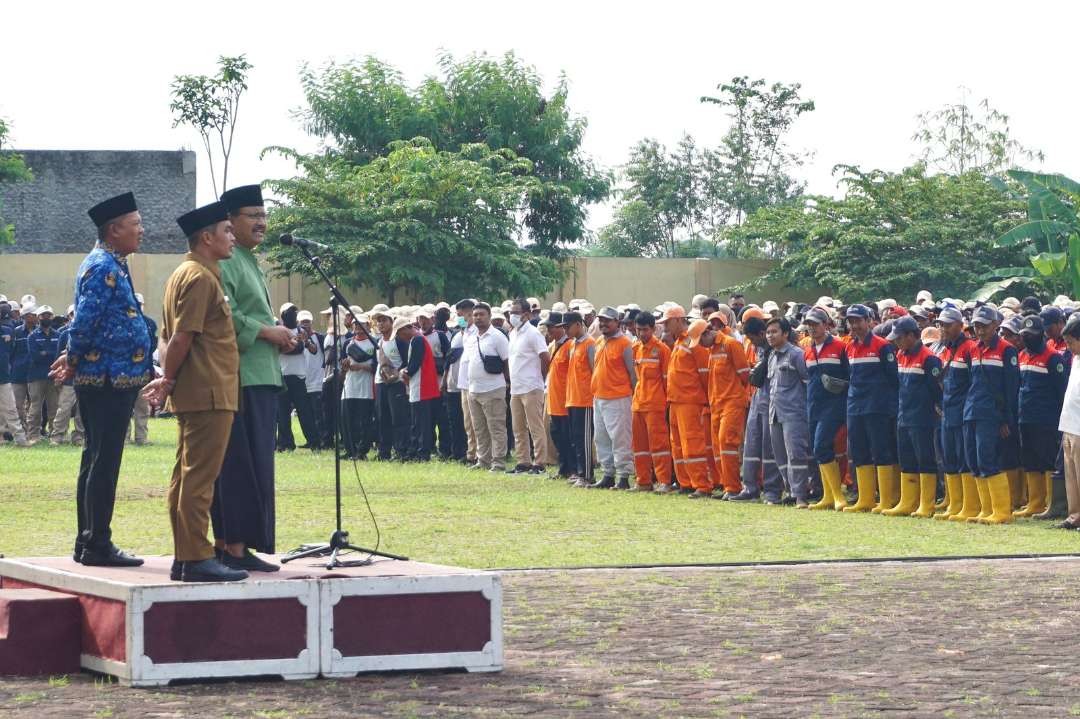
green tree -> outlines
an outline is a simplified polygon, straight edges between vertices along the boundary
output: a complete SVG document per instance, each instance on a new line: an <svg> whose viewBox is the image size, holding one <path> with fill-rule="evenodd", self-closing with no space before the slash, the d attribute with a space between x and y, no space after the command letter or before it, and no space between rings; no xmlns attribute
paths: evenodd
<svg viewBox="0 0 1080 719"><path fill-rule="evenodd" d="M1007 175L1027 191L1027 198L1021 198L1008 185L998 185L1003 193L1011 199L1022 199L1027 209L1027 219L996 238L996 246L1017 251L1030 266L999 267L986 274L988 282L978 293L979 298L988 298L1014 284L1038 282L1052 292L1070 288L1074 297L1080 296L1080 217L1077 210L1080 205L1080 184L1060 174L1044 174L1012 169Z"/></svg>
<svg viewBox="0 0 1080 719"><path fill-rule="evenodd" d="M440 57L438 73L425 79L417 88L410 88L395 68L371 56L359 62L331 64L317 71L305 66L300 75L308 107L300 114L308 132L324 140L327 154L358 166L386 156L393 141L425 136L438 151L456 152L468 145L483 143L493 150L506 149L531 162L535 179L525 200L523 225L534 252L551 258L559 255L565 245L584 241L586 207L608 197L611 181L581 149L587 121L569 112L567 77L561 76L552 93L546 94L537 71L510 52L499 59L480 54L458 61L447 53Z"/></svg>
<svg viewBox="0 0 1080 719"><path fill-rule="evenodd" d="M1010 116L990 106L988 99L984 99L972 108L965 99L958 103L948 105L936 111L923 113L918 116L918 127L912 138L922 146L920 158L930 169L952 175L963 175L969 171L987 175L999 175L1017 166L1018 160L1043 162L1043 152L1027 147L1011 136Z"/></svg>
<svg viewBox="0 0 1080 719"><path fill-rule="evenodd" d="M912 298L919 289L927 288L946 296L967 297L983 283L987 267L1016 265L1024 256L1016 247L1000 247L994 239L1023 217L1024 203L1001 193L992 181L973 171L961 176L928 175L925 166L918 164L897 173L838 166L846 192L842 199L810 195L792 203L759 209L744 225L732 229L725 238L734 251L751 247L761 248L761 255L780 259L779 265L760 282L781 281L792 287L825 286L852 302L887 297Z"/></svg>
<svg viewBox="0 0 1080 719"><path fill-rule="evenodd" d="M173 97L170 107L174 116L173 127L187 124L198 132L206 152L215 198L227 189L229 165L241 97L248 87L247 76L252 67L243 54L235 57L220 56L218 63L218 72L214 75L179 75L174 78L171 87ZM220 189L214 167L215 145L222 158L222 169Z"/></svg>
<svg viewBox="0 0 1080 719"><path fill-rule="evenodd" d="M32 179L32 173L26 165L22 156L5 148L9 142L10 128L6 121L0 118L0 186L10 183L28 181ZM15 242L14 225L4 222L2 211L2 206L0 206L0 246L11 245Z"/></svg>
<svg viewBox="0 0 1080 719"><path fill-rule="evenodd" d="M800 96L801 84L774 83L767 87L764 79L750 80L748 76L739 76L718 86L720 95L700 97L700 102L715 104L726 109L731 124L710 161L714 168L709 174L713 181L711 192L715 202L724 201L731 207L730 217L739 225L758 208L787 201L801 194L804 185L794 179L789 172L803 164L808 153L791 150L786 138L800 115L815 110L815 103Z"/></svg>
<svg viewBox="0 0 1080 719"><path fill-rule="evenodd" d="M426 137L390 143L389 153L359 166L337 155L302 155L284 148L270 148L293 158L302 172L298 178L268 181L268 186L285 199L271 213L271 231L291 231L319 238L334 248L320 256L326 271L352 285L374 287L393 304L396 293L403 290L424 297L488 296L498 294L543 294L553 288L561 275L557 261L526 251L516 242L522 231L519 219L528 197L542 182L533 175L533 163L505 149L494 150L482 143L464 145L456 151L439 151ZM313 274L309 264L296 249L273 245L268 254L281 273Z"/></svg>

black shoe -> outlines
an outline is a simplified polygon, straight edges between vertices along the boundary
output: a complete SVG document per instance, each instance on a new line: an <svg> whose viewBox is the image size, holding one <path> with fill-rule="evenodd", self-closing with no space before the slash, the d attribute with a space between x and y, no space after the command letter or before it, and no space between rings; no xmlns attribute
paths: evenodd
<svg viewBox="0 0 1080 719"><path fill-rule="evenodd" d="M678 493L684 495L689 495L693 494L695 490L691 487L679 487Z"/></svg>
<svg viewBox="0 0 1080 719"><path fill-rule="evenodd" d="M170 581L182 581L183 567L183 563L174 559L170 569Z"/></svg>
<svg viewBox="0 0 1080 719"><path fill-rule="evenodd" d="M795 497L789 495L783 498L780 503L784 506L794 506L797 501Z"/></svg>
<svg viewBox="0 0 1080 719"><path fill-rule="evenodd" d="M198 561L184 562L182 566L182 582L225 582L238 581L248 578L248 573L242 570L229 568L214 558Z"/></svg>
<svg viewBox="0 0 1080 719"><path fill-rule="evenodd" d="M80 563L82 555L85 549L85 542L80 539L76 539L74 546L72 558L73 557L73 562Z"/></svg>
<svg viewBox="0 0 1080 719"><path fill-rule="evenodd" d="M276 572L280 570L280 566L265 561L256 556L249 550L245 550L245 554L241 557L236 557L226 552L223 555L221 561L225 566L233 569L244 570L250 572Z"/></svg>
<svg viewBox="0 0 1080 719"><path fill-rule="evenodd" d="M707 492L698 491L694 491L688 495L688 498L693 500L700 499L707 499L711 498L711 493Z"/></svg>
<svg viewBox="0 0 1080 719"><path fill-rule="evenodd" d="M747 501L757 501L759 498L759 494L747 492L745 490L727 497L727 501L734 501L738 502Z"/></svg>
<svg viewBox="0 0 1080 719"><path fill-rule="evenodd" d="M592 484L587 485L587 489L609 489L615 487L616 481L614 476L606 476Z"/></svg>
<svg viewBox="0 0 1080 719"><path fill-rule="evenodd" d="M124 553L112 544L107 549L101 549L87 548L83 550L80 560L83 565L88 566L132 567L143 566L144 560Z"/></svg>
<svg viewBox="0 0 1080 719"><path fill-rule="evenodd" d="M544 475L546 472L546 468L542 465L533 465L529 468L528 473L538 475Z"/></svg>
<svg viewBox="0 0 1080 719"><path fill-rule="evenodd" d="M624 476L619 477L617 482L613 489L618 490L629 490L630 486L628 477Z"/></svg>
<svg viewBox="0 0 1080 719"><path fill-rule="evenodd" d="M507 474L523 474L528 473L532 469L531 465L525 464L516 464L513 468L505 470Z"/></svg>

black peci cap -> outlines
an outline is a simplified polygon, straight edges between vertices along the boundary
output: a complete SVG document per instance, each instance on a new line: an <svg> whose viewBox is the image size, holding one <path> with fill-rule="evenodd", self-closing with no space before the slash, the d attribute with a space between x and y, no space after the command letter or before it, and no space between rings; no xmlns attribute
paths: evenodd
<svg viewBox="0 0 1080 719"><path fill-rule="evenodd" d="M131 191L108 199L96 205L88 210L88 214L96 227L100 228L107 223L123 215L137 211L135 196Z"/></svg>
<svg viewBox="0 0 1080 719"><path fill-rule="evenodd" d="M228 190L221 195L220 200L226 207L228 212L235 212L241 208L248 207L264 206L264 203L261 190L261 186L256 184L237 187Z"/></svg>
<svg viewBox="0 0 1080 719"><path fill-rule="evenodd" d="M177 222L185 236L189 236L202 229L228 219L228 211L225 204L221 202L215 202L195 209L177 218Z"/></svg>

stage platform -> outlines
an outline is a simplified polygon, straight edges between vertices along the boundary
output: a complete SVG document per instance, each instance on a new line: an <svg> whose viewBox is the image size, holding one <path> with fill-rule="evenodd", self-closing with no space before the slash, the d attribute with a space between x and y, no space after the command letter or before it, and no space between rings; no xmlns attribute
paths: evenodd
<svg viewBox="0 0 1080 719"><path fill-rule="evenodd" d="M43 588L78 596L81 612L81 666L138 686L162 685L172 680L273 675L289 679L348 676L371 671L429 669L501 670L503 660L501 583L498 574L423 563L376 558L369 566L325 570L325 559L297 559L271 574L254 573L247 581L232 583L184 583L169 581L170 557L151 557L139 568L85 567L68 558L0 558L0 589Z"/></svg>

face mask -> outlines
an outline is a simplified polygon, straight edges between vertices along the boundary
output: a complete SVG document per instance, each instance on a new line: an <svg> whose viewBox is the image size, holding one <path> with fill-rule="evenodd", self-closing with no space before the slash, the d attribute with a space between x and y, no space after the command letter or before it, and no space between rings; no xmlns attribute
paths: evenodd
<svg viewBox="0 0 1080 719"><path fill-rule="evenodd" d="M465 328L467 324L465 317L458 316L456 323L457 328Z"/></svg>
<svg viewBox="0 0 1080 719"><path fill-rule="evenodd" d="M50 328L52 321L51 319L41 319L38 324L42 329L46 329Z"/></svg>
<svg viewBox="0 0 1080 719"><path fill-rule="evenodd" d="M1043 337L1036 335L1023 335L1023 343L1025 347L1029 352L1038 353L1042 351L1044 347L1044 341Z"/></svg>
<svg viewBox="0 0 1080 719"><path fill-rule="evenodd" d="M520 315L515 314L510 316L510 322L513 327L517 328L521 326L523 321Z"/></svg>

